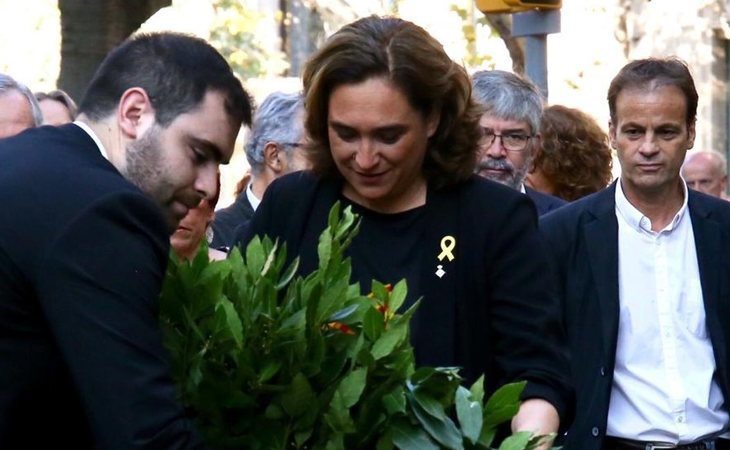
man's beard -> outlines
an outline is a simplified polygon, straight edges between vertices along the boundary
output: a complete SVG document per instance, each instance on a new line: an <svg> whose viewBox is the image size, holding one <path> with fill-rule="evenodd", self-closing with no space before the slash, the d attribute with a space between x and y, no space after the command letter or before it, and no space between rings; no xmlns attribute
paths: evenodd
<svg viewBox="0 0 730 450"><path fill-rule="evenodd" d="M508 159L496 159L485 157L478 162L476 172L482 176L482 171L489 170L496 170L503 171L498 175L493 173L483 174L487 178L505 185L517 190L521 187L527 174L527 169L531 164L531 160L527 160L521 168L516 168Z"/></svg>
<svg viewBox="0 0 730 450"><path fill-rule="evenodd" d="M161 156L160 133L159 126L155 125L142 136L127 145L125 157L126 165L123 176L151 197L163 208L172 232L177 226L177 220L172 220L168 207L175 190L168 178L169 174L163 166L164 162Z"/></svg>

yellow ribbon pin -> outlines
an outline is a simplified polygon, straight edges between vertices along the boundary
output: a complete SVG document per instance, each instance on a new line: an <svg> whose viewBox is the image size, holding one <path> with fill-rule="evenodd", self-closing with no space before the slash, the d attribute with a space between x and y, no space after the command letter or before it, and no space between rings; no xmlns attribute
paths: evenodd
<svg viewBox="0 0 730 450"><path fill-rule="evenodd" d="M442 252L437 257L440 261L447 257L449 261L453 261L455 258L453 253L452 253L455 247L456 239L452 236L448 235L443 237L440 244Z"/></svg>

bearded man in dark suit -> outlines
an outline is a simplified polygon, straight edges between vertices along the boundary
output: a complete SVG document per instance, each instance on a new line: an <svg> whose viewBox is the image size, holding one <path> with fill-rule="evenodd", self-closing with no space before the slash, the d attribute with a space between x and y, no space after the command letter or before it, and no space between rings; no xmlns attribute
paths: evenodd
<svg viewBox="0 0 730 450"><path fill-rule="evenodd" d="M171 32L133 37L109 54L90 83L76 122L65 126L36 128L0 142L0 200L10 213L0 215L0 448L54 448L64 444L73 448L127 449L138 448L161 449L198 448L202 445L176 400L157 321L157 301L168 258L169 235L186 212L215 191L218 165L229 161L241 123L251 124L251 101L222 56L203 40Z"/></svg>
<svg viewBox="0 0 730 450"><path fill-rule="evenodd" d="M728 402L730 395L728 345L730 341L730 263L730 203L689 189L679 173L686 153L694 144L698 95L687 65L677 59L645 59L628 63L612 81L608 93L610 115L609 134L612 146L616 149L622 172L619 180L606 189L572 203L542 218L540 227L551 249L573 361L572 377L577 401L575 422L567 433L566 450L691 449L730 449Z"/></svg>

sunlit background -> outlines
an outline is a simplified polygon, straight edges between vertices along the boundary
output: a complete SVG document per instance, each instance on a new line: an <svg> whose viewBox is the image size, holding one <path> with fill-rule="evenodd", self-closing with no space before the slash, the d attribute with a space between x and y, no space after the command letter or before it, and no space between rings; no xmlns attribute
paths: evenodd
<svg viewBox="0 0 730 450"><path fill-rule="evenodd" d="M549 103L566 105L584 110L606 127L608 116L605 94L610 80L624 63L636 57L676 55L690 62L700 93L697 147L727 152L727 53L728 43L727 0L563 0L561 32L548 37ZM161 9L142 25L142 31L171 30L191 33L209 40L227 56L247 87L259 101L273 90L300 90L296 69L303 63L282 53L279 27L283 20L295 23L304 20L295 7L283 18L278 8L280 0L235 1L229 0L173 0L172 5ZM421 25L442 42L448 53L471 71L495 68L512 71L512 61L501 37L488 26L483 14L468 0L295 0L301 8L319 11L323 38L347 22L369 14L395 14ZM56 88L61 60L61 30L59 9L56 0L0 0L0 70L26 84L34 91L46 91ZM231 203L233 186L247 168L240 138L233 161L223 169L223 189L219 206Z"/></svg>

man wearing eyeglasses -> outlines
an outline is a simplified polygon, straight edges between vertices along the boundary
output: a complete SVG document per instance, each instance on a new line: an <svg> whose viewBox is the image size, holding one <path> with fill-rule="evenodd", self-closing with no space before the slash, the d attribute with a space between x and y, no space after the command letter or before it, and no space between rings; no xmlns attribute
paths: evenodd
<svg viewBox="0 0 730 450"><path fill-rule="evenodd" d="M256 112L252 128L245 145L246 156L251 169L250 181L247 174L241 182L241 190L232 206L216 211L214 220L211 226L213 236L210 244L211 248L226 251L231 247L237 236L237 231L251 219L269 185L277 178L291 172L307 169L309 164L304 155L303 148L303 101L300 93L273 92L263 101Z"/></svg>
<svg viewBox="0 0 730 450"><path fill-rule="evenodd" d="M479 122L484 134L480 149L480 159L476 170L479 175L506 185L527 194L535 204L540 216L565 204L564 200L527 188L523 182L539 148L539 133L543 102L540 92L532 83L512 73L496 70L491 71L478 71L472 75L473 98L486 109Z"/></svg>

